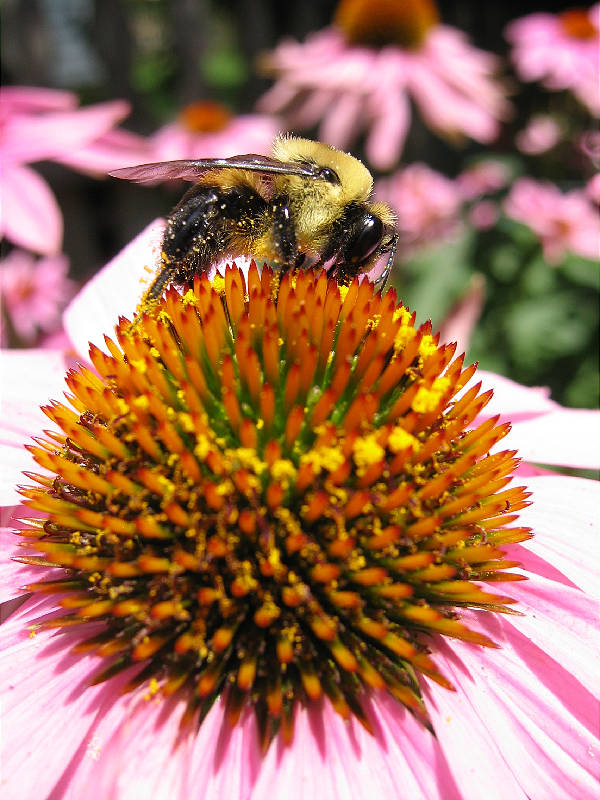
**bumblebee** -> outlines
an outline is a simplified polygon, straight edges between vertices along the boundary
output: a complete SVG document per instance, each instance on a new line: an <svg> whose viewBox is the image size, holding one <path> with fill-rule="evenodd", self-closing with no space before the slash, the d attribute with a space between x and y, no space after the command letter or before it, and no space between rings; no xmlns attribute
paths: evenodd
<svg viewBox="0 0 600 800"><path fill-rule="evenodd" d="M280 136L273 142L272 157L249 154L220 159L182 160L147 164L117 169L110 175L143 184L178 179L195 181L195 185L187 191L168 217L162 244L162 264L144 299L148 301L158 299L168 284L184 285L219 261L244 256L266 261L280 270L303 268L325 268L342 283L347 283L358 274L368 272L383 254L389 254L383 273L377 282L383 288L390 272L398 239L393 211L386 204L369 201L373 185L372 175L358 159L327 144L290 136Z"/></svg>

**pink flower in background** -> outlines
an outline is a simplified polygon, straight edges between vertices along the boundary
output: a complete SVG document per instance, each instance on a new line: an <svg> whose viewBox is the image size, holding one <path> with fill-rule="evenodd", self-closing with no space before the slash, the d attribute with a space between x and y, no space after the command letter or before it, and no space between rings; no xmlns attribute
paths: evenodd
<svg viewBox="0 0 600 800"><path fill-rule="evenodd" d="M493 227L499 218L499 206L494 200L484 199L472 205L467 214L469 222L478 230L487 230Z"/></svg>
<svg viewBox="0 0 600 800"><path fill-rule="evenodd" d="M563 194L558 187L548 182L541 182L528 178L520 178L513 186L504 203L504 211L506 215L528 226L540 238L545 258L552 264L558 264L569 251L589 259L597 260L600 254L600 217L597 209L592 204L583 190L573 190Z"/></svg>
<svg viewBox="0 0 600 800"><path fill-rule="evenodd" d="M167 701L143 687L129 696L120 692L130 672L97 686L88 686L89 675L98 669L98 655L68 652L82 637L73 627L57 637L51 629L30 630L36 619L57 612L57 596L29 598L0 628L0 690L3 702L4 791L9 800L49 797L131 800L144 794L160 800L296 798L384 797L392 799L480 800L483 785L486 799L568 797L592 800L598 793L597 684L594 651L597 609L598 483L546 473L526 479L536 502L520 513L520 525L533 527L535 539L507 547L508 558L517 560L528 581L510 583L506 593L515 598L522 616L466 612L465 619L499 643L499 649L484 649L466 642L431 640L437 662L455 686L455 693L427 681L426 700L435 736L390 699L375 691L366 706L373 736L354 722L343 722L327 702L297 710L293 743L287 748L275 743L262 754L253 717L246 713L234 728L225 723L222 700L217 700L198 731L182 738L177 734L182 701L176 696ZM515 422L507 446L522 448L529 459L541 463L598 466L597 438L600 413L560 408L543 389L528 389L486 373L478 376L496 395L478 421L499 412ZM28 513L11 487L20 480L19 471L34 466L21 444L48 423L37 406L61 395L66 362L62 353L24 351L5 354L4 371L10 378L0 421L0 463L5 471L0 502L5 509L14 505L17 516ZM136 279L155 256L156 230L152 227L94 280L95 291L77 296L65 321L74 342L101 341L104 322L124 309L107 307L106 297L119 298L122 276L137 264ZM0 599L20 597L21 586L39 578L39 570L5 559L0 561ZM0 531L4 554L12 552L13 538L6 527ZM94 319L101 306L105 316Z"/></svg>
<svg viewBox="0 0 600 800"><path fill-rule="evenodd" d="M39 161L50 160L72 165L79 169L94 170L96 165L93 144L99 142L129 113L129 104L119 100L77 109L77 98L72 93L29 87L7 87L0 90L0 161L2 165L2 216L0 222L0 234L21 247L46 255L54 255L60 250L62 242L62 215L52 191L44 179L27 165ZM86 150L90 159L86 163Z"/></svg>
<svg viewBox="0 0 600 800"><path fill-rule="evenodd" d="M209 101L205 101L192 104L183 109L177 120L159 129L149 140L152 161L163 161L193 158L208 158L225 157L254 152L261 154L270 154L272 142L281 129L277 120L270 116L255 114L232 116L230 112L219 104Z"/></svg>
<svg viewBox="0 0 600 800"><path fill-rule="evenodd" d="M397 223L401 247L420 245L448 237L457 231L460 226L460 215L463 199L460 191L455 182L421 163L415 163L376 183L376 197L390 204L397 215Z"/></svg>
<svg viewBox="0 0 600 800"><path fill-rule="evenodd" d="M499 65L495 57L472 46L461 31L439 23L434 6L428 2L372 3L351 1L340 4L336 18L337 26L313 34L302 44L289 40L282 42L265 60L266 70L276 78L276 83L260 100L259 107L265 111L283 114L293 127L310 128L319 123L319 139L346 150L363 132L366 136L365 149L367 160L377 169L387 169L398 163L411 122L411 101L415 103L426 124L439 134L456 139L464 136L486 143L493 141L499 132L499 121L507 117L510 111L502 84L494 77Z"/></svg>
<svg viewBox="0 0 600 800"><path fill-rule="evenodd" d="M600 206L600 173L598 173L590 179L586 186L585 190L587 195L596 205Z"/></svg>
<svg viewBox="0 0 600 800"><path fill-rule="evenodd" d="M74 283L68 279L68 260L64 255L53 256L37 259L28 253L16 249L0 262L0 307L8 319L12 328L23 343L32 344L41 333L55 333L60 327L62 311L74 292Z"/></svg>
<svg viewBox="0 0 600 800"><path fill-rule="evenodd" d="M569 90L595 115L600 114L599 50L600 42L600 4L596 4L588 10L580 9L568 10L558 14L535 13L512 22L506 29L506 38L512 46L512 59L518 76L525 81L540 81L545 88L552 90Z"/></svg>
<svg viewBox="0 0 600 800"><path fill-rule="evenodd" d="M469 201L477 199L484 195L494 193L505 187L509 183L511 175L507 166L498 160L488 159L481 159L468 167L456 177L456 183L464 200Z"/></svg>
<svg viewBox="0 0 600 800"><path fill-rule="evenodd" d="M548 115L536 115L531 118L525 128L517 133L515 137L515 143L520 151L529 155L537 155L545 152L551 149L560 141L562 134L562 128L558 121L553 117Z"/></svg>

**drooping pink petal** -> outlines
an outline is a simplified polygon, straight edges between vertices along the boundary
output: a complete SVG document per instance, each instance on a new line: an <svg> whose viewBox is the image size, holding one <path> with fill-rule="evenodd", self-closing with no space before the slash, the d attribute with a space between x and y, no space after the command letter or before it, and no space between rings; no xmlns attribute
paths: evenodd
<svg viewBox="0 0 600 800"><path fill-rule="evenodd" d="M33 170L28 167L15 164L3 164L2 179L3 183L1 233L12 242L24 248L46 255L53 255L59 252L62 244L63 226L62 214L56 200L47 183Z"/></svg>
<svg viewBox="0 0 600 800"><path fill-rule="evenodd" d="M467 352L470 344L471 335L481 315L485 298L485 280L482 274L476 272L470 280L466 292L454 306L442 324L440 331L440 342L457 342L457 352Z"/></svg>
<svg viewBox="0 0 600 800"><path fill-rule="evenodd" d="M41 471L23 445L31 442L31 437L40 434L44 428L50 427L48 419L40 410L40 406L47 404L51 398L61 400L66 387L64 381L65 372L69 365L69 357L62 351L30 350L5 350L0 353L0 373L3 385L2 390L0 424L0 506L11 506L19 503L21 498L15 489L16 485L25 482L21 471L26 470L37 472Z"/></svg>
<svg viewBox="0 0 600 800"><path fill-rule="evenodd" d="M87 358L90 342L105 348L103 333L111 334L121 314L131 319L145 290L152 280L160 261L160 244L165 220L156 220L149 225L108 264L87 283L66 309L63 318L65 328L77 351L83 358Z"/></svg>

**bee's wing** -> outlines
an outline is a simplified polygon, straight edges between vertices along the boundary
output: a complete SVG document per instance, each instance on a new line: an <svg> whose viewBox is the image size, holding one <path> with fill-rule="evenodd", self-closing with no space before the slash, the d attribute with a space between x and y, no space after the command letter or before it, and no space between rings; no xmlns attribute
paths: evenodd
<svg viewBox="0 0 600 800"><path fill-rule="evenodd" d="M255 154L247 154L219 159L189 160L178 160L145 164L117 169L109 172L110 176L139 183L150 183L178 179L196 181L209 170L232 168L238 168L268 174L276 174L295 175L308 178L322 178L322 168L310 163L288 163L266 156Z"/></svg>

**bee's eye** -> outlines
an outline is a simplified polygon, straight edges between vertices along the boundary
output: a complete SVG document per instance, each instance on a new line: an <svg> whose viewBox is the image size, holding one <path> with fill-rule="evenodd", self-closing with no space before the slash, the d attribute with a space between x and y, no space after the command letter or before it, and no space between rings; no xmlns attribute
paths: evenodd
<svg viewBox="0 0 600 800"><path fill-rule="evenodd" d="M381 220L377 217L370 214L365 214L361 221L360 226L346 248L346 260L352 263L359 264L367 260L375 251L381 243L384 233L384 226Z"/></svg>
<svg viewBox="0 0 600 800"><path fill-rule="evenodd" d="M322 167L319 172L319 177L330 183L335 184L340 184L339 177L335 171L326 167Z"/></svg>

